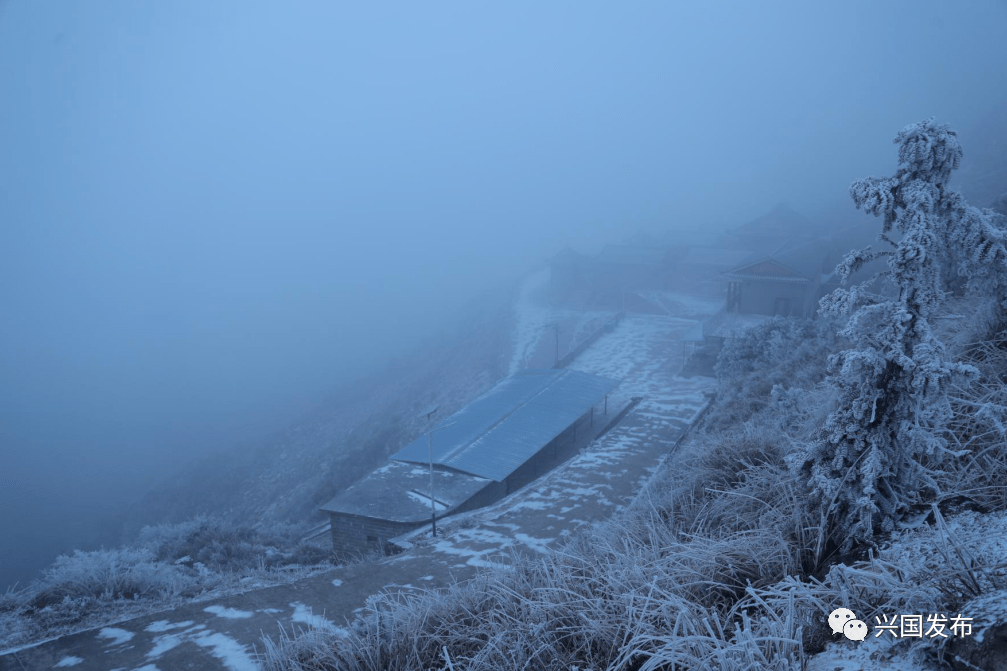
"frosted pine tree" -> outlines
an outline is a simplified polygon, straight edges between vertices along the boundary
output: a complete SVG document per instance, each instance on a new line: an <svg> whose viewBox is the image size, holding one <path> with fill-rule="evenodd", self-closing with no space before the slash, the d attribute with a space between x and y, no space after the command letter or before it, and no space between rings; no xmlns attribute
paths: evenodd
<svg viewBox="0 0 1007 671"><path fill-rule="evenodd" d="M934 474L945 460L957 456L948 446L946 427L952 411L947 394L950 382L968 383L978 373L973 367L951 361L944 346L931 331L931 322L950 288L995 294L1003 305L1006 254L1003 231L994 225L991 211L980 212L947 186L952 171L958 167L963 154L955 132L930 120L906 126L894 140L899 146L899 168L893 177L857 179L849 190L856 206L883 219L879 237L889 248L881 251L861 250L850 252L837 269L845 279L873 258L887 257L888 269L861 285L840 289L821 300L822 313L850 317L841 333L853 346L829 359L829 380L838 390L838 403L811 445L792 456L790 464L807 476L814 496L845 539L844 552L857 542L870 541L876 529L889 529L910 506L941 494ZM900 292L896 300L871 291L873 285L883 274L890 277Z"/></svg>

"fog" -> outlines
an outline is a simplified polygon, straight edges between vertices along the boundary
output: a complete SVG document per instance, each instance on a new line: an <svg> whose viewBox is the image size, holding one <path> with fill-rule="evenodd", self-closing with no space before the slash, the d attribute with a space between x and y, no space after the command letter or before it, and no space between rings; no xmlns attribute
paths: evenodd
<svg viewBox="0 0 1007 671"><path fill-rule="evenodd" d="M893 172L893 136L905 124L932 116L961 130L967 161L971 126L1007 98L1006 4L995 2L674 3L670 2L429 3L239 2L19 2L0 3L0 584L27 579L59 552L117 542L117 516L151 484L194 457L276 428L308 411L344 379L365 373L427 334L490 285L516 277L569 241L584 252L639 230L676 230L684 237L749 220L783 200L809 216L856 217L845 191L854 177Z"/></svg>

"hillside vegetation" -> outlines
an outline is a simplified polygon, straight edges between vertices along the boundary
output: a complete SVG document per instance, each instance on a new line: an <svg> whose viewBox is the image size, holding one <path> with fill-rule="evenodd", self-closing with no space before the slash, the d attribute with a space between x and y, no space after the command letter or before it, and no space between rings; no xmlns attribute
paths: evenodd
<svg viewBox="0 0 1007 671"><path fill-rule="evenodd" d="M267 669L423 670L428 669L804 669L810 655L836 649L825 621L833 607L849 607L866 621L893 613L964 612L973 599L992 596L1007 585L1005 549L986 543L990 529L1002 530L1007 496L1007 444L1003 419L1007 398L1007 322L1004 318L1005 221L994 212L973 209L946 184L962 155L954 132L926 121L906 128L898 136L900 168L895 177L859 180L851 190L856 204L883 218L881 241L898 297L871 293L871 286L852 287L828 299L825 313L817 323L775 319L728 343L717 368L721 391L706 422L651 481L632 506L545 556L512 555L507 566L445 591L382 594L372 600L348 637L313 629L265 642ZM923 666L948 653L947 644L926 639L872 640L862 650L874 652L870 662L903 657ZM870 251L852 253L843 263L848 274L876 256Z"/></svg>
<svg viewBox="0 0 1007 671"><path fill-rule="evenodd" d="M895 541L890 552L865 544L841 555L837 524L813 509L806 481L787 466L786 455L813 435L837 399L825 383L826 367L822 357L787 356L755 366L721 365L718 371L722 388L735 391L719 396L707 417L711 418L650 482L631 507L546 556L512 555L509 568L484 572L474 581L441 592L384 594L373 600L348 639L323 630L309 630L278 641L267 641L267 669L412 669L637 669L678 668L711 669L798 668L830 641L824 618L840 604L871 620L880 613L958 611L968 599L1007 585L1002 566L974 550L976 538L955 539L942 532L942 514L966 508L988 512L1007 508L1007 446L1000 436L980 435L966 408L980 398L1007 396L1007 344L962 349L956 354L982 369L982 390L960 400L952 433L970 450L941 475L949 496L922 524L931 533L973 560L963 560L952 550L929 565L904 565ZM725 363L747 350L800 352L811 333L828 332L826 325L780 319L755 328L725 351ZM842 342L825 336L813 339L826 352L835 352ZM764 379L800 380L800 385L766 387ZM920 644L920 655L937 655L937 646ZM714 418L732 416L730 424Z"/></svg>
<svg viewBox="0 0 1007 671"><path fill-rule="evenodd" d="M332 568L327 549L299 542L305 526L279 523L255 528L237 526L220 519L201 516L183 523L145 527L136 541L120 548L82 551L59 557L38 579L22 589L11 589L0 596L0 650L175 607L184 603L214 598L222 595L287 582Z"/></svg>

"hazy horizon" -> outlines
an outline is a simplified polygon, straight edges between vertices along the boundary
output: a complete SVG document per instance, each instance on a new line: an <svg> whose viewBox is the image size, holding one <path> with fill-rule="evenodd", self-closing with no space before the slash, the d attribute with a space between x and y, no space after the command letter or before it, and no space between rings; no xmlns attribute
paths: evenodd
<svg viewBox="0 0 1007 671"><path fill-rule="evenodd" d="M811 218L859 218L846 193L853 178L894 171L893 136L906 124L933 116L960 131L968 162L972 127L1007 102L1007 58L1003 57L1007 4L993 0L952 6L940 2L719 4L637 3L619 6L588 2L371 6L313 2L43 3L9 0L0 4L0 222L0 297L6 309L0 344L1 555L0 581L25 578L60 551L112 542L118 514L156 481L194 457L279 428L314 408L342 380L366 373L426 335L490 286L516 276L569 242L586 251L642 230L694 233L744 223L783 201Z"/></svg>

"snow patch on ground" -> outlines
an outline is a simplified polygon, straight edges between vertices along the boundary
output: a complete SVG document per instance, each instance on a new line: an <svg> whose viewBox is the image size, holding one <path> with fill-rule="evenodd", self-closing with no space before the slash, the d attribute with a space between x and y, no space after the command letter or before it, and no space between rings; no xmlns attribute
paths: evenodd
<svg viewBox="0 0 1007 671"><path fill-rule="evenodd" d="M199 646L205 648L209 648L210 654L219 660L229 671L259 671L259 667L253 657L249 655L247 647L227 636L218 632L212 632L206 631L194 636L191 640Z"/></svg>
<svg viewBox="0 0 1007 671"><path fill-rule="evenodd" d="M182 643L185 638L179 634L164 634L153 639L154 646L151 650L147 652L145 656L150 659L157 659L165 653L173 649Z"/></svg>
<svg viewBox="0 0 1007 671"><path fill-rule="evenodd" d="M134 637L134 633L123 629L109 627L101 629L97 635L97 638L102 639L110 639L112 645L120 645L129 641Z"/></svg>
<svg viewBox="0 0 1007 671"><path fill-rule="evenodd" d="M521 289L514 307L515 317L515 337L513 354L508 374L512 375L519 371L530 357L536 345L543 335L546 327L555 320L553 312L550 308L542 306L534 299L549 279L549 270L542 270L530 276Z"/></svg>
<svg viewBox="0 0 1007 671"><path fill-rule="evenodd" d="M253 617L253 613L249 611L245 611L218 605L214 605L204 608L204 611L226 619L245 619Z"/></svg>
<svg viewBox="0 0 1007 671"><path fill-rule="evenodd" d="M342 584L342 580L337 578L331 581L331 584L335 587L340 587Z"/></svg>
<svg viewBox="0 0 1007 671"><path fill-rule="evenodd" d="M346 637L349 633L344 629L337 626L322 616L315 615L310 607L298 602L288 604L295 610L291 617L292 621L298 623L305 624L313 628L326 630Z"/></svg>
<svg viewBox="0 0 1007 671"><path fill-rule="evenodd" d="M406 492L409 497L426 507L431 507L431 499L411 490ZM436 511L443 511L448 508L435 500L432 505Z"/></svg>
<svg viewBox="0 0 1007 671"><path fill-rule="evenodd" d="M84 661L82 658L74 656L71 656L62 658L53 668L71 667L80 664Z"/></svg>
<svg viewBox="0 0 1007 671"><path fill-rule="evenodd" d="M159 620L148 625L144 630L151 633L159 633L169 631L173 629L185 628L193 625L193 621L186 621L175 623L171 623L166 620Z"/></svg>
<svg viewBox="0 0 1007 671"><path fill-rule="evenodd" d="M515 536L515 540L537 552L544 554L549 552L548 544L555 540L554 538L535 538L523 533L517 533Z"/></svg>
<svg viewBox="0 0 1007 671"><path fill-rule="evenodd" d="M153 639L154 647L144 655L150 659L156 659L195 635L199 634L202 630L206 629L206 625L198 624L190 627L179 633L164 634Z"/></svg>

